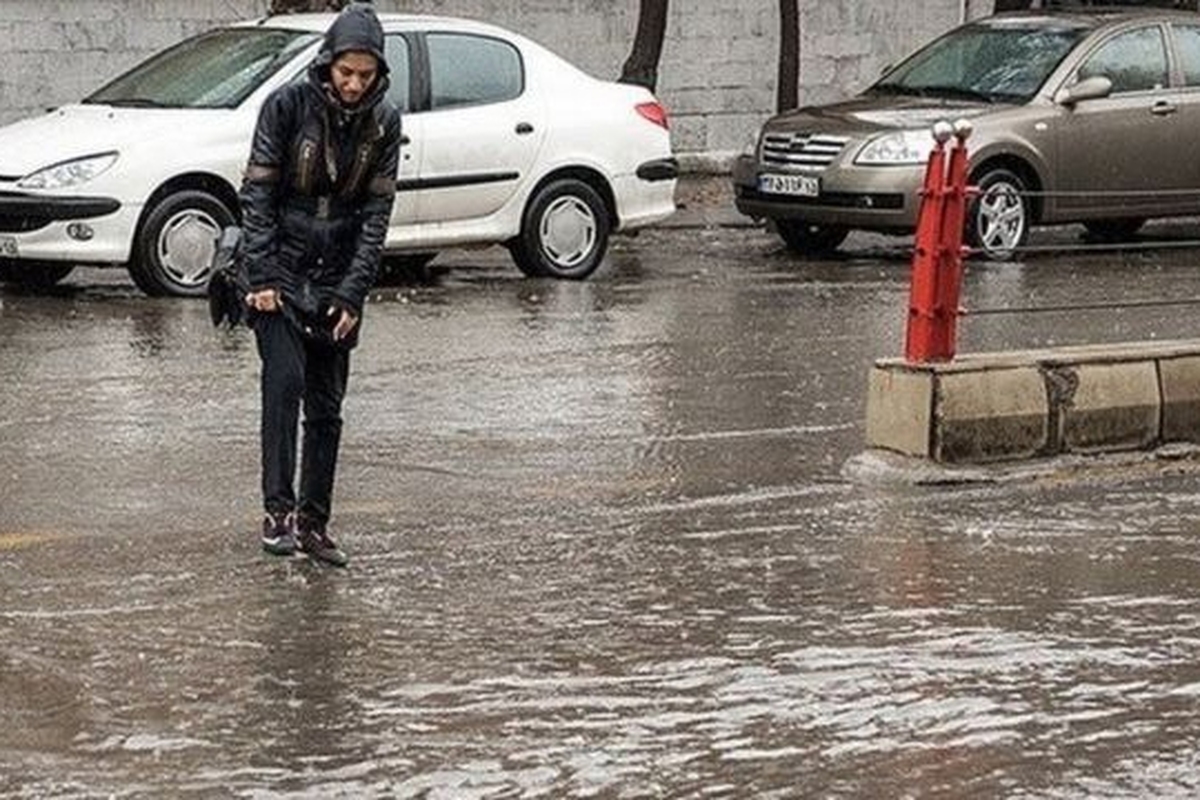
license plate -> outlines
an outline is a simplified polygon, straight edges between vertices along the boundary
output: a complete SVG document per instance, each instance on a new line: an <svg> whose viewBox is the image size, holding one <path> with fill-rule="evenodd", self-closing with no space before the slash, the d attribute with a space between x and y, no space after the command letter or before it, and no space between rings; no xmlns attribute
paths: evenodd
<svg viewBox="0 0 1200 800"><path fill-rule="evenodd" d="M792 175L763 174L759 176L759 190L764 193L811 197L817 197L820 192L820 183L818 178L810 176Z"/></svg>
<svg viewBox="0 0 1200 800"><path fill-rule="evenodd" d="M16 258L18 255L18 243L16 238L12 236L0 236L0 257Z"/></svg>

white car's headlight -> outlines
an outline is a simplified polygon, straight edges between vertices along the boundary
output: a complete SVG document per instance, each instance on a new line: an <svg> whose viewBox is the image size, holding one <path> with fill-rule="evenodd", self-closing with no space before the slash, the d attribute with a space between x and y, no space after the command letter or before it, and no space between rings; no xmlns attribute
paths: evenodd
<svg viewBox="0 0 1200 800"><path fill-rule="evenodd" d="M929 129L891 132L877 137L869 141L855 159L855 163L862 165L910 165L926 163L935 145L935 141Z"/></svg>
<svg viewBox="0 0 1200 800"><path fill-rule="evenodd" d="M46 167L30 174L18 181L18 187L29 189L54 189L70 187L90 181L113 166L119 156L116 152L108 152L63 162Z"/></svg>

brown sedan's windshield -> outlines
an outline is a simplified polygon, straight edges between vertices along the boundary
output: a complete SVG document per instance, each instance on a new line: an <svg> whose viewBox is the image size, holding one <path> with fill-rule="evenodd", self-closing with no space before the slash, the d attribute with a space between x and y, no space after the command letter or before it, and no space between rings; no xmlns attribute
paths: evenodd
<svg viewBox="0 0 1200 800"><path fill-rule="evenodd" d="M905 61L869 89L871 93L896 94L989 101L1025 101L1033 96L1064 57L1088 31L1086 27L1061 25L1034 25L982 24L962 28L934 42Z"/></svg>

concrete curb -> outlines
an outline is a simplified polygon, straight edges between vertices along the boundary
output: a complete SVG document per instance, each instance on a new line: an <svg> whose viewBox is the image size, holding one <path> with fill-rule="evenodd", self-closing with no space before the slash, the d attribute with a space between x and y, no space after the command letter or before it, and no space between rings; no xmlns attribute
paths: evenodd
<svg viewBox="0 0 1200 800"><path fill-rule="evenodd" d="M1130 343L967 355L941 364L911 364L899 359L878 360L869 374L866 429L867 446L945 464L978 464L1074 454L1083 455L1143 450L1174 442L1200 443L1200 339L1165 342Z"/></svg>

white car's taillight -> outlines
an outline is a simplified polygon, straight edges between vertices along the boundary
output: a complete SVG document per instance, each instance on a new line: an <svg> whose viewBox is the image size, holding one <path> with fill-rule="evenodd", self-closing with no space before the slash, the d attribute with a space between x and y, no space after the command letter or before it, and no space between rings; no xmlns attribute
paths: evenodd
<svg viewBox="0 0 1200 800"><path fill-rule="evenodd" d="M649 121L660 126L665 129L669 129L668 115L665 108L658 102L644 102L636 105L635 109L640 116Z"/></svg>

